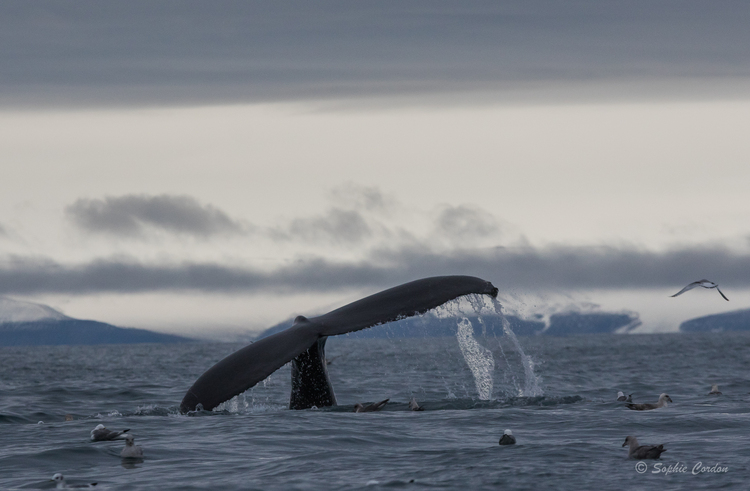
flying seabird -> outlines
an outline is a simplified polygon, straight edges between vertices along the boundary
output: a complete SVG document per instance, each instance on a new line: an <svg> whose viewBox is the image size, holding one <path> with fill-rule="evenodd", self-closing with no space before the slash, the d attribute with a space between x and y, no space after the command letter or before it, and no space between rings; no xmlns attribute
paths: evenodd
<svg viewBox="0 0 750 491"><path fill-rule="evenodd" d="M99 424L91 431L91 435L90 437L92 442L101 441L109 441L119 439L125 439L124 433L128 432L129 428L121 431L112 431L107 429L103 424Z"/></svg>
<svg viewBox="0 0 750 491"><path fill-rule="evenodd" d="M425 407L420 406L417 401L416 398L412 397L409 403L409 409L413 411L423 411Z"/></svg>
<svg viewBox="0 0 750 491"><path fill-rule="evenodd" d="M637 439L633 436L627 436L622 446L624 447L629 445L628 458L641 460L646 459L660 459L660 454L666 451L663 445L645 445L639 446Z"/></svg>
<svg viewBox="0 0 750 491"><path fill-rule="evenodd" d="M134 436L129 434L125 436L126 444L121 453L121 458L143 458L143 451L142 447L134 444Z"/></svg>
<svg viewBox="0 0 750 491"><path fill-rule="evenodd" d="M385 406L389 399L387 399L382 401L368 405L369 406L364 406L360 403L355 404L354 408L354 412L358 413L363 412L370 412L377 411L381 409Z"/></svg>
<svg viewBox="0 0 750 491"><path fill-rule="evenodd" d="M512 435L512 431L510 429L506 429L504 432L503 436L501 437L499 441L499 445L511 445L516 444L516 438Z"/></svg>
<svg viewBox="0 0 750 491"><path fill-rule="evenodd" d="M68 485L65 481L63 474L57 473L53 475L51 480L56 482L56 488L59 489L82 488L91 488L97 485L97 483L93 483L81 485Z"/></svg>
<svg viewBox="0 0 750 491"><path fill-rule="evenodd" d="M718 386L717 384L713 384L712 387L711 391L707 394L710 395L722 395L722 393L723 392L719 391Z"/></svg>
<svg viewBox="0 0 750 491"><path fill-rule="evenodd" d="M711 281L704 279L689 284L677 293L671 296L675 297L687 291L699 286L707 289L711 289L715 288L720 294L724 299L728 301L728 299L719 288L717 284Z"/></svg>
<svg viewBox="0 0 750 491"><path fill-rule="evenodd" d="M658 403L637 403L639 404L628 403L627 406L629 409L636 410L650 410L665 407L668 405L667 402L673 402L669 395L662 393L659 398Z"/></svg>
<svg viewBox="0 0 750 491"><path fill-rule="evenodd" d="M622 391L618 391L617 398L616 400L620 402L632 402L632 394L631 394L626 397Z"/></svg>

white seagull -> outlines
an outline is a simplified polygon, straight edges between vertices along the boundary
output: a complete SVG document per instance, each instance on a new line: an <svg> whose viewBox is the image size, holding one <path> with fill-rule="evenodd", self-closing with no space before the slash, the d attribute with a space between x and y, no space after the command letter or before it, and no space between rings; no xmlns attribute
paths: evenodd
<svg viewBox="0 0 750 491"><path fill-rule="evenodd" d="M84 484L74 485L68 485L65 480L64 476L60 472L53 475L51 481L55 481L57 489L84 488L91 488L96 487L97 483Z"/></svg>
<svg viewBox="0 0 750 491"><path fill-rule="evenodd" d="M114 431L108 430L103 424L99 424L91 431L90 438L92 442L101 441L109 441L119 439L125 439L124 434L130 430L126 429L121 431Z"/></svg>
<svg viewBox="0 0 750 491"><path fill-rule="evenodd" d="M677 293L671 296L675 297L687 291L699 286L708 289L716 289L724 299L728 301L728 299L719 288L717 284L711 281L704 279L689 284Z"/></svg>
<svg viewBox="0 0 750 491"><path fill-rule="evenodd" d="M141 446L134 444L134 436L128 433L125 437L126 445L121 452L121 457L123 458L138 459L143 458L143 450Z"/></svg>

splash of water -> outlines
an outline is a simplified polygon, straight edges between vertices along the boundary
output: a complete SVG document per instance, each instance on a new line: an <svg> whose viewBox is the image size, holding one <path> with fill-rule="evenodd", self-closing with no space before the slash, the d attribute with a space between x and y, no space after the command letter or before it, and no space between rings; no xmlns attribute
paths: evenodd
<svg viewBox="0 0 750 491"><path fill-rule="evenodd" d="M523 366L525 381L523 389L519 391L519 395L523 397L534 397L543 395L543 391L539 385L539 378L534 372L534 362L523 350L517 338L510 327L509 321L501 314L501 319L504 333L509 337L520 356Z"/></svg>
<svg viewBox="0 0 750 491"><path fill-rule="evenodd" d="M485 295L467 295L447 303L433 311L437 318L454 317L461 319L458 323L457 337L461 351L472 372L480 399L489 400L492 394L493 382L494 361L491 351L483 347L474 339L472 326L466 315L476 314L486 336L486 328L485 321L500 320L503 332L509 339L520 357L524 376L523 386L521 388L512 374L513 384L521 397L534 397L543 395L545 391L540 387L541 379L534 373L534 360L525 353L519 341L513 332L508 321L503 315L501 304L495 299L490 298ZM498 343L501 355L510 369L509 361L502 349L502 346Z"/></svg>
<svg viewBox="0 0 750 491"><path fill-rule="evenodd" d="M495 364L491 351L479 344L473 336L473 327L468 318L464 317L457 324L457 338L460 349L471 371L474 378L477 391L480 400L490 400L492 395L493 385L493 379L492 375L494 370Z"/></svg>

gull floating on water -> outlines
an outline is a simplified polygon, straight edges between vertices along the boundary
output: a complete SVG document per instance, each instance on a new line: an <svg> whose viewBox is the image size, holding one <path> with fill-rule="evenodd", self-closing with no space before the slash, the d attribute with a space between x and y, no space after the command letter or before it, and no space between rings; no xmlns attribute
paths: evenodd
<svg viewBox="0 0 750 491"><path fill-rule="evenodd" d="M124 433L128 432L129 428L121 431L112 431L107 429L103 424L98 424L91 432L91 438L90 436L92 442L101 441L109 441L119 439L125 439Z"/></svg>
<svg viewBox="0 0 750 491"><path fill-rule="evenodd" d="M143 451L142 447L134 444L134 436L129 434L125 436L126 445L123 449L121 453L121 458L143 458Z"/></svg>
<svg viewBox="0 0 750 491"><path fill-rule="evenodd" d="M499 445L511 445L516 444L516 438L512 435L512 431L510 429L506 429L504 432L503 436L501 437L499 441Z"/></svg>
<svg viewBox="0 0 750 491"><path fill-rule="evenodd" d="M666 451L663 445L645 445L639 446L637 439L633 436L627 436L622 446L623 447L629 445L628 457L634 459L642 460L645 459L659 459L661 454Z"/></svg>
<svg viewBox="0 0 750 491"><path fill-rule="evenodd" d="M368 405L369 406L364 406L360 403L355 404L354 408L354 412L358 413L363 412L370 412L377 411L381 409L386 405L389 399L387 399L382 401Z"/></svg>
<svg viewBox="0 0 750 491"><path fill-rule="evenodd" d="M689 284L671 297L675 297L687 291L699 286L708 289L716 289L724 299L728 301L728 299L719 288L717 284L711 281L704 279L697 281Z"/></svg>
<svg viewBox="0 0 750 491"><path fill-rule="evenodd" d="M710 395L722 395L722 393L723 392L719 391L718 386L717 384L713 384L712 387L711 391L707 394Z"/></svg>
<svg viewBox="0 0 750 491"><path fill-rule="evenodd" d="M413 411L423 411L425 407L420 406L416 400L416 398L412 397L409 403L409 409Z"/></svg>
<svg viewBox="0 0 750 491"><path fill-rule="evenodd" d="M658 403L645 403L633 404L631 403L627 404L627 408L634 410L650 410L665 407L668 405L667 402L673 402L669 395L662 393L659 398Z"/></svg>
<svg viewBox="0 0 750 491"><path fill-rule="evenodd" d="M620 402L632 402L632 394L631 394L626 397L622 391L618 391L617 398L616 400Z"/></svg>
<svg viewBox="0 0 750 491"><path fill-rule="evenodd" d="M56 488L59 489L82 488L92 488L97 485L97 483L93 483L81 485L68 485L65 481L63 474L57 473L53 475L51 480L56 482Z"/></svg>

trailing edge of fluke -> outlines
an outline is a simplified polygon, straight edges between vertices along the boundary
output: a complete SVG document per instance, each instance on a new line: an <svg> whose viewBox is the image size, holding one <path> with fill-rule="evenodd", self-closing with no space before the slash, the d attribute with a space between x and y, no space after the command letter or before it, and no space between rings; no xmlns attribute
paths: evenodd
<svg viewBox="0 0 750 491"><path fill-rule="evenodd" d="M499 290L489 282L472 276L441 276L416 280L372 295L320 316L308 319L302 316L297 317L290 328L257 341L226 357L204 373L187 392L180 405L181 412L193 411L199 406L208 411L255 385L292 360L292 393L290 399L290 409L300 409L336 405L336 400L328 378L324 349L327 337L356 331L377 325L424 313L458 297L471 294L484 294L495 298Z"/></svg>

